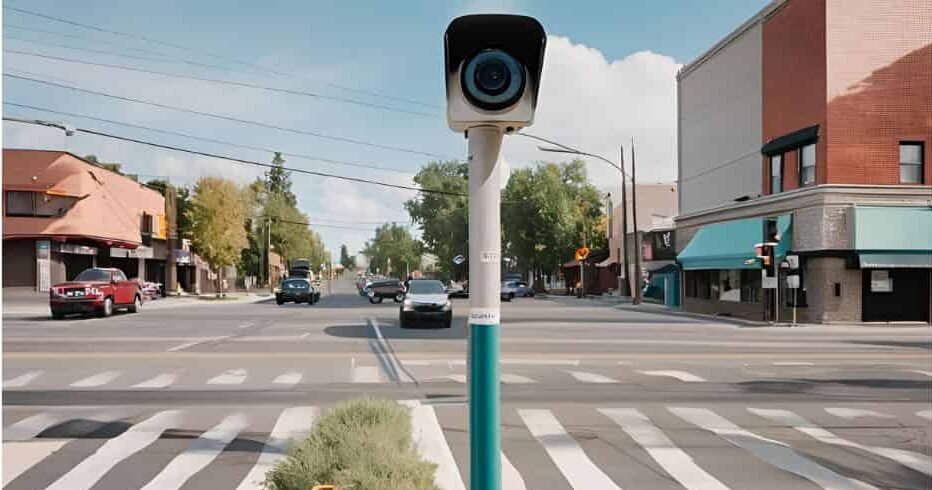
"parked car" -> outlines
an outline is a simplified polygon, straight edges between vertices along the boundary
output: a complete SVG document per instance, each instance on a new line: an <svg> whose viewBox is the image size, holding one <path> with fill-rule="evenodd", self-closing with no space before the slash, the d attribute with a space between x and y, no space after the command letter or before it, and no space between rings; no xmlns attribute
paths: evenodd
<svg viewBox="0 0 932 490"><path fill-rule="evenodd" d="M51 314L54 319L60 319L69 314L96 314L103 317L108 317L117 309L125 309L132 313L139 312L145 296L138 280L128 280L121 270L113 268L89 268L78 274L73 281L57 284L50 289L49 301Z"/></svg>
<svg viewBox="0 0 932 490"><path fill-rule="evenodd" d="M502 299L512 300L516 297L533 297L535 292L528 286L526 282L520 281L506 281L502 283L501 290Z"/></svg>
<svg viewBox="0 0 932 490"><path fill-rule="evenodd" d="M441 324L444 328L450 328L452 321L452 304L447 295L442 282L435 280L410 280L409 288L405 296L399 313L400 327L405 328L419 322L430 321Z"/></svg>
<svg viewBox="0 0 932 490"><path fill-rule="evenodd" d="M455 284L445 289L449 298L469 298L468 283L464 283L462 284Z"/></svg>
<svg viewBox="0 0 932 490"><path fill-rule="evenodd" d="M399 280L386 280L375 282L363 289L368 297L370 302L374 304L381 303L383 299L390 298L399 303L404 300L406 290L404 284Z"/></svg>
<svg viewBox="0 0 932 490"><path fill-rule="evenodd" d="M290 278L282 281L275 294L277 304L281 305L287 302L304 303L311 305L315 304L320 298L320 290L314 287L308 279L302 278Z"/></svg>

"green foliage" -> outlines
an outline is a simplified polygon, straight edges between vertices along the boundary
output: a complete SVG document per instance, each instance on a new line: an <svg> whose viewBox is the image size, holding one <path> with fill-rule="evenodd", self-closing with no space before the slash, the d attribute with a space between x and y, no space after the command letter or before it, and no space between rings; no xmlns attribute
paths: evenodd
<svg viewBox="0 0 932 490"><path fill-rule="evenodd" d="M411 441L411 422L407 409L392 401L365 399L344 402L336 406L318 420L311 434L291 447L286 458L277 464L266 476L264 487L270 490L308 490L315 485L331 484L354 490L437 490L434 480L435 465L420 459Z"/></svg>
<svg viewBox="0 0 932 490"><path fill-rule="evenodd" d="M295 207L297 203L295 194L292 191L291 172L284 170L283 167L285 161L280 152L275 152L273 158L272 163L275 167L268 170L265 174L265 189L269 195L274 195L281 196L288 206Z"/></svg>
<svg viewBox="0 0 932 490"><path fill-rule="evenodd" d="M406 264L411 271L418 269L423 251L423 245L413 237L406 227L400 225L387 223L377 228L373 239L367 241L364 250L365 255L369 258L370 270L378 270L383 274L401 278L405 274Z"/></svg>
<svg viewBox="0 0 932 490"><path fill-rule="evenodd" d="M347 246L343 244L340 251L340 263L344 268L344 270L349 271L356 269L356 257L349 254Z"/></svg>
<svg viewBox="0 0 932 490"><path fill-rule="evenodd" d="M405 206L414 223L421 227L423 240L427 251L437 257L438 261L437 267L443 277L454 277L453 257L460 254L468 257L468 205L466 197L429 193L424 193L406 202ZM413 180L421 187L435 189L464 194L468 194L468 164L454 161L430 162L420 170Z"/></svg>
<svg viewBox="0 0 932 490"><path fill-rule="evenodd" d="M241 192L233 182L218 177L202 177L195 185L188 212L191 222L192 242L198 253L214 271L235 264L241 251L247 244L244 225L246 218L246 209Z"/></svg>

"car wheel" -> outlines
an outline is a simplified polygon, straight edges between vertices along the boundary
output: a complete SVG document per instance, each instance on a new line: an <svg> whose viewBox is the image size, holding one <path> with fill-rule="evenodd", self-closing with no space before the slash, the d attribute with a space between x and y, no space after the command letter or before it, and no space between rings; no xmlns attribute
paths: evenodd
<svg viewBox="0 0 932 490"><path fill-rule="evenodd" d="M513 300L515 298L515 294L512 292L513 293L509 293L508 298L509 301Z"/></svg>
<svg viewBox="0 0 932 490"><path fill-rule="evenodd" d="M129 313L138 313L141 308L141 299L139 295L135 295L134 301L133 305L128 308Z"/></svg>
<svg viewBox="0 0 932 490"><path fill-rule="evenodd" d="M277 305L283 305L284 303L285 302L281 299L278 299L277 297L276 301Z"/></svg>
<svg viewBox="0 0 932 490"><path fill-rule="evenodd" d="M369 298L370 303L373 304L378 304L382 302L382 298L381 297L371 296Z"/></svg>
<svg viewBox="0 0 932 490"><path fill-rule="evenodd" d="M99 314L103 317L110 317L113 312L113 305L112 298L106 297L104 300L103 305Z"/></svg>
<svg viewBox="0 0 932 490"><path fill-rule="evenodd" d="M51 315L54 320L59 320L64 319L65 315L62 313L53 311Z"/></svg>
<svg viewBox="0 0 932 490"><path fill-rule="evenodd" d="M400 292L395 295L394 300L397 303L404 301L405 295L405 294Z"/></svg>

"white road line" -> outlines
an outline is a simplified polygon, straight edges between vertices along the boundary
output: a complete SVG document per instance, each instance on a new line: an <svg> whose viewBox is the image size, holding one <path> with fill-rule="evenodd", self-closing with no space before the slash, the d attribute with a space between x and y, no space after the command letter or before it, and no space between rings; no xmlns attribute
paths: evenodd
<svg viewBox="0 0 932 490"><path fill-rule="evenodd" d="M582 449L566 431L549 410L543 409L519 409L518 413L531 433L544 448L552 460L569 483L575 489L598 490L620 490L620 488L591 461Z"/></svg>
<svg viewBox="0 0 932 490"><path fill-rule="evenodd" d="M214 384L225 385L230 385L241 384L247 379L247 371L244 369L233 369L222 372L223 373L208 380L206 384L216 385Z"/></svg>
<svg viewBox="0 0 932 490"><path fill-rule="evenodd" d="M503 451L501 454L501 478L502 488L508 490L526 490L526 485L521 475L508 459Z"/></svg>
<svg viewBox="0 0 932 490"><path fill-rule="evenodd" d="M244 429L249 425L245 414L237 413L228 416L217 425L204 433L186 449L167 464L162 471L146 484L141 490L167 490L181 488L184 483L214 460L229 443Z"/></svg>
<svg viewBox="0 0 932 490"><path fill-rule="evenodd" d="M70 386L76 388L88 388L101 386L110 383L121 375L121 371L105 371L89 377L82 379L71 384Z"/></svg>
<svg viewBox="0 0 932 490"><path fill-rule="evenodd" d="M660 466L683 486L690 490L728 490L727 486L709 474L695 463L691 456L679 448L658 428L644 415L636 409L597 409L603 414L614 421L636 442L643 447Z"/></svg>
<svg viewBox="0 0 932 490"><path fill-rule="evenodd" d="M368 322L373 329L379 344L383 353L383 359L389 364L388 368L395 373L397 382L412 382L414 381L404 370L400 362L392 351L388 348L388 344L383 335L380 329L378 322L375 318L369 318ZM391 373L386 373L391 378Z"/></svg>
<svg viewBox="0 0 932 490"><path fill-rule="evenodd" d="M299 438L310 432L316 419L319 415L319 410L315 407L291 407L282 411L255 464L236 490L260 490L266 473L283 457L291 440Z"/></svg>
<svg viewBox="0 0 932 490"><path fill-rule="evenodd" d="M273 380L273 384L294 386L298 384L302 380L303 376L302 372L293 371L291 372L287 372L278 376Z"/></svg>
<svg viewBox="0 0 932 490"><path fill-rule="evenodd" d="M3 429L3 441L23 441L31 439L50 427L60 423L68 418L68 414L57 412L42 412L20 420L8 426Z"/></svg>
<svg viewBox="0 0 932 490"><path fill-rule="evenodd" d="M2 485L5 486L21 474L55 452L72 440L70 439L62 439L58 440L17 442L4 442L2 446L3 467L3 478Z"/></svg>
<svg viewBox="0 0 932 490"><path fill-rule="evenodd" d="M166 349L167 352L174 352L184 350L190 347L204 343L211 342L217 342L228 339L234 336L231 335L226 336L216 337L198 339L198 340L188 342Z"/></svg>
<svg viewBox="0 0 932 490"><path fill-rule="evenodd" d="M39 370L25 373L19 376L3 381L2 389L23 387L28 385L43 374L43 371Z"/></svg>
<svg viewBox="0 0 932 490"><path fill-rule="evenodd" d="M932 410L922 410L924 411L919 411L915 414L919 417L932 421Z"/></svg>
<svg viewBox="0 0 932 490"><path fill-rule="evenodd" d="M862 417L887 418L895 418L894 416L887 414L871 410L851 408L830 407L823 410L830 414L842 418L853 420Z"/></svg>
<svg viewBox="0 0 932 490"><path fill-rule="evenodd" d="M147 447L158 439L165 430L177 426L181 419L181 410L167 410L159 413L140 423L133 426L118 436L107 441L91 455L82 461L67 473L49 486L45 490L74 490L89 489L112 468L122 461Z"/></svg>
<svg viewBox="0 0 932 490"><path fill-rule="evenodd" d="M506 359L500 360L500 364L505 365L553 366L579 366L580 360L553 359ZM421 366L444 365L451 367L454 366L464 366L467 364L465 360L461 359L419 359L403 360L399 359L404 365L413 366Z"/></svg>
<svg viewBox="0 0 932 490"><path fill-rule="evenodd" d="M932 476L932 460L927 456L918 453L900 449L871 446L867 446L842 438L831 432L815 425L801 416L787 410L748 408L749 411L757 415L788 426L821 442L829 444L857 449L884 457L919 472Z"/></svg>
<svg viewBox="0 0 932 490"><path fill-rule="evenodd" d="M311 335L311 333L309 332L307 333L305 333L299 336L299 339L306 339L310 337Z"/></svg>
<svg viewBox="0 0 932 490"><path fill-rule="evenodd" d="M588 383L618 383L619 381L615 379L602 375L594 373L589 372L575 371L566 371L570 374L577 380L581 382Z"/></svg>
<svg viewBox="0 0 932 490"><path fill-rule="evenodd" d="M411 409L412 433L412 438L422 458L437 465L435 476L435 482L441 490L465 490L465 486L451 451L447 443L433 407L421 404L416 401L408 401L403 403Z"/></svg>
<svg viewBox="0 0 932 490"><path fill-rule="evenodd" d="M728 420L707 409L670 407L669 410L678 417L701 428L714 433L731 443L751 453L760 460L809 480L827 490L855 489L860 490L868 489L879 490L869 484L840 475L825 467L796 453L791 447L781 442L763 437L739 427Z"/></svg>
<svg viewBox="0 0 932 490"><path fill-rule="evenodd" d="M244 323L237 326L237 328L243 329L253 327L251 326L255 326L255 323L253 322L246 322L248 323Z"/></svg>
<svg viewBox="0 0 932 490"><path fill-rule="evenodd" d="M782 362L773 362L773 366L815 366L815 363L810 362L798 361L784 361Z"/></svg>
<svg viewBox="0 0 932 490"><path fill-rule="evenodd" d="M179 375L168 373L164 373L145 381L133 385L132 388L145 389L155 389L164 388L172 385L177 379Z"/></svg>
<svg viewBox="0 0 932 490"><path fill-rule="evenodd" d="M448 375L440 376L440 378L446 379L454 381L458 383L465 384L467 381L467 376L464 374L450 374L452 375Z"/></svg>
<svg viewBox="0 0 932 490"><path fill-rule="evenodd" d="M684 382L706 382L707 380L701 377L685 371L671 370L657 370L655 371L638 371L639 373L650 376L672 377Z"/></svg>
<svg viewBox="0 0 932 490"><path fill-rule="evenodd" d="M536 383L535 380L521 375L505 373L506 374L501 374L500 379L502 383L509 384L525 384Z"/></svg>
<svg viewBox="0 0 932 490"><path fill-rule="evenodd" d="M923 375L930 377L932 377L932 372L928 371L920 370L909 370L909 372L910 372Z"/></svg>

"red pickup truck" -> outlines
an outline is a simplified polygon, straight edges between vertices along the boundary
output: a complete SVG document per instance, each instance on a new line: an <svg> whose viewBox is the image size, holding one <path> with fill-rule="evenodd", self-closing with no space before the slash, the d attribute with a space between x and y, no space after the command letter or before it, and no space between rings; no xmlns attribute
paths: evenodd
<svg viewBox="0 0 932 490"><path fill-rule="evenodd" d="M144 295L140 283L134 280L128 280L121 270L113 268L91 268L83 271L72 281L56 285L50 289L49 301L52 317L58 320L69 314L95 314L105 317L111 316L116 308L124 308L132 313L138 312L142 304Z"/></svg>

